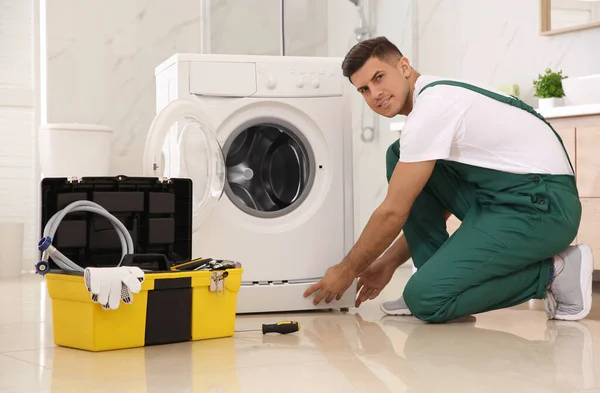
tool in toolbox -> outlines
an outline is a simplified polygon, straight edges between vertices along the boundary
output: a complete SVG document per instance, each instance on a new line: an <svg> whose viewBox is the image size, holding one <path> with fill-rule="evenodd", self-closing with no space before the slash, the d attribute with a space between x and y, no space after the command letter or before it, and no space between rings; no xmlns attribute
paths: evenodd
<svg viewBox="0 0 600 393"><path fill-rule="evenodd" d="M221 297L225 295L224 280L228 276L228 272L222 270L241 268L241 263L232 261L218 260L211 258L197 258L189 261L171 266L170 269L173 272L205 271L210 271L212 272L209 290L212 292L217 292L217 296ZM221 273L218 271L224 271Z"/></svg>
<svg viewBox="0 0 600 393"><path fill-rule="evenodd" d="M176 271L188 271L211 270L223 270L237 268L241 268L241 263L232 261L224 260L216 260L212 258L197 258L192 260L179 264L171 266L169 270Z"/></svg>
<svg viewBox="0 0 600 393"><path fill-rule="evenodd" d="M237 333L244 332L262 331L263 334L273 333L286 334L297 332L300 330L300 323L293 321L283 321L272 324L263 324L261 329L236 330Z"/></svg>

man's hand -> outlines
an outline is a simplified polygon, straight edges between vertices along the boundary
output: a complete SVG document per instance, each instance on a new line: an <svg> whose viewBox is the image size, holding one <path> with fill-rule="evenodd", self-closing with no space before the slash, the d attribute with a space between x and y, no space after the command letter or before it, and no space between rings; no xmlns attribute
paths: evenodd
<svg viewBox="0 0 600 393"><path fill-rule="evenodd" d="M355 307L359 307L361 303L375 299L390 281L396 270L396 265L393 261L380 258L371 264L365 271L360 274L357 286L357 290L358 296L355 302Z"/></svg>
<svg viewBox="0 0 600 393"><path fill-rule="evenodd" d="M328 304L335 299L340 300L343 294L349 287L355 278L361 273L389 247L400 232L408 217L413 204L427 182L434 168L435 160L422 162L410 163L398 162L389 184L387 194L385 199L372 215L356 244L340 264L330 267L323 278L303 293L305 298L320 289L313 302L317 306L324 298Z"/></svg>
<svg viewBox="0 0 600 393"><path fill-rule="evenodd" d="M327 304L335 299L340 300L344 293L350 286L355 278L354 275L341 264L337 264L327 269L327 270L324 276L320 281L313 285L305 291L304 296L305 298L317 291L319 291L315 296L313 303L314 305L318 305L324 298Z"/></svg>

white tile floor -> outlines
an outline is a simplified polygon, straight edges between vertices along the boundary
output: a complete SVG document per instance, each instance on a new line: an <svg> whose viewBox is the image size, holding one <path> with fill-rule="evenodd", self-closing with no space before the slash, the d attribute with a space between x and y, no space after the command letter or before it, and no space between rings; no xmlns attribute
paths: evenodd
<svg viewBox="0 0 600 393"><path fill-rule="evenodd" d="M98 353L91 353L54 346L50 303L42 278L34 276L0 281L0 393L51 392L55 393L112 392L116 393L193 392L229 393L234 392L374 392L600 392L600 295L595 294L595 309L586 321L572 323L547 321L540 301L533 301L515 308L478 315L471 321L441 325L426 325L410 317L384 317L378 307L380 302L398 297L410 272L402 268L380 297L349 313L325 312L237 317L236 329L258 328L263 323L294 319L301 323L303 329L297 334L264 337L260 332L237 333L233 338Z"/></svg>

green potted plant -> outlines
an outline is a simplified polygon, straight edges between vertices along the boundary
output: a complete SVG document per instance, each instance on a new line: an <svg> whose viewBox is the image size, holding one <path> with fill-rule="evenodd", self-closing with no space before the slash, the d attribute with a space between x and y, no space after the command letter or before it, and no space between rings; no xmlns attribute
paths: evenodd
<svg viewBox="0 0 600 393"><path fill-rule="evenodd" d="M544 75L538 75L538 79L533 81L533 83L535 90L535 95L539 100L539 109L546 109L562 105L563 99L565 95L562 85L562 80L568 77L562 75L562 70L558 72L554 72L549 69L546 69Z"/></svg>

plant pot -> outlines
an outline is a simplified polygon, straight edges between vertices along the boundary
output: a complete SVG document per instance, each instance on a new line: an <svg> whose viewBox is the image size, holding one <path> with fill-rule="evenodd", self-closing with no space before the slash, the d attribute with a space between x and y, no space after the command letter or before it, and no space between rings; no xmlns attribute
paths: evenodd
<svg viewBox="0 0 600 393"><path fill-rule="evenodd" d="M539 98L539 104L538 102L539 109L547 109L557 107L564 105L564 99L562 98L550 97L552 98Z"/></svg>

